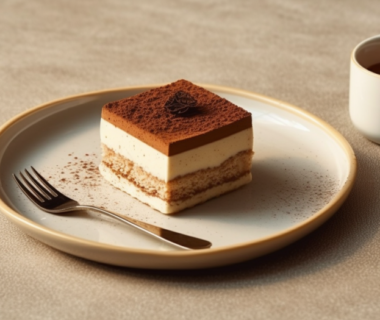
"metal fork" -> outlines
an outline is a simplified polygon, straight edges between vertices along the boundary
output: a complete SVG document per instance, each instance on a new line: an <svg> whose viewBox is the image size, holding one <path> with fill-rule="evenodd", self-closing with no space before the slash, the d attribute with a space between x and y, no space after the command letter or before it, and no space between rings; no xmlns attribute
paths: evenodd
<svg viewBox="0 0 380 320"><path fill-rule="evenodd" d="M21 172L19 174L24 182L24 184L14 173L13 176L17 184L25 195L39 208L44 211L47 212L60 215L70 211L81 210L91 210L96 211L118 220L145 232L159 239L183 249L201 249L210 248L212 244L208 241L193 237L159 227L108 211L98 207L87 205L81 205L76 201L66 196L53 187L45 178L32 167L31 167L37 179L25 169L25 172L28 178Z"/></svg>

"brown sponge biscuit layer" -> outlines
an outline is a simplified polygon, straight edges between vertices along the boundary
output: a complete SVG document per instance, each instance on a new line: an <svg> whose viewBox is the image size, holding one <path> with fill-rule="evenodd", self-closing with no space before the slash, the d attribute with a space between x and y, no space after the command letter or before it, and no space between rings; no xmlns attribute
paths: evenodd
<svg viewBox="0 0 380 320"><path fill-rule="evenodd" d="M232 182L246 175L250 175L252 154L251 150L242 151L226 160L219 166L212 168L203 169L186 175L178 177L166 183L145 171L138 165L122 156L106 146L102 144L103 154L103 164L112 170L114 174L121 178L125 179L146 194L153 197L157 197L169 203L187 200L204 191L226 183Z"/></svg>

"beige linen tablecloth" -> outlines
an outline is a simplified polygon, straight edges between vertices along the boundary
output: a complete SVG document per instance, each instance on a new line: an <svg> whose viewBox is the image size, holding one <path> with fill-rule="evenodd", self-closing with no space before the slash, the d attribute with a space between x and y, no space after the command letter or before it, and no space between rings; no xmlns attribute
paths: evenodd
<svg viewBox="0 0 380 320"><path fill-rule="evenodd" d="M74 257L55 250L27 236L0 214L0 319L291 319L378 319L380 315L380 196L380 147L362 137L351 124L348 113L349 60L352 48L360 41L380 32L380 5L376 0L304 1L299 0L281 1L182 1L168 0L148 1L110 0L58 1L38 0L31 1L1 0L0 5L0 89L1 123L23 111L42 103L67 96L96 90L154 83L166 83L182 78L198 83L208 83L239 88L263 94L299 106L328 122L346 137L355 151L358 162L357 180L347 201L329 221L310 235L275 253L244 263L210 270L188 271L150 271L108 266Z"/></svg>

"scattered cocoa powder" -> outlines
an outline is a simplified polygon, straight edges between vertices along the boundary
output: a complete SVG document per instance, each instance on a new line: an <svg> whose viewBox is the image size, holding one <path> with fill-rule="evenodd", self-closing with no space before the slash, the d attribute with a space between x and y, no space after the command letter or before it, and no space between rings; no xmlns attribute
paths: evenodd
<svg viewBox="0 0 380 320"><path fill-rule="evenodd" d="M102 178L99 172L98 167L98 157L95 153L91 154L85 153L87 154L82 155L87 158L83 159L81 155L78 155L73 158L77 161L68 161L62 168L62 165L57 165L54 171L59 173L52 175L50 171L48 177L50 182L59 190L71 189L74 190L82 189L95 188L99 186ZM69 153L68 156L71 157L75 153Z"/></svg>

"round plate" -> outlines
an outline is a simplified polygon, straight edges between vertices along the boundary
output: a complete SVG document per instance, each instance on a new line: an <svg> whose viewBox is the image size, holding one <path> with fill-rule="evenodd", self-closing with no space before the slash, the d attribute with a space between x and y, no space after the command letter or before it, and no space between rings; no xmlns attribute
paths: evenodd
<svg viewBox="0 0 380 320"><path fill-rule="evenodd" d="M252 113L254 133L254 155L252 169L253 181L242 188L172 216L163 215L113 187L103 180L97 169L101 157L100 152L99 128L101 108L107 102L134 95L157 86L147 86L117 89L84 94L55 101L30 109L7 122L0 128L0 170L1 174L0 207L2 213L26 233L52 247L83 258L114 265L158 269L189 269L219 266L243 261L268 253L292 243L318 227L338 209L350 192L356 175L356 163L354 153L345 139L328 124L301 109L279 101L250 92L212 85L202 86L240 106ZM85 212L63 216L57 216L40 211L24 196L13 181L12 174L34 165L55 186L69 196L85 204L97 205L166 228L209 240L213 243L213 248L195 251L179 250L128 226L99 215Z"/></svg>

